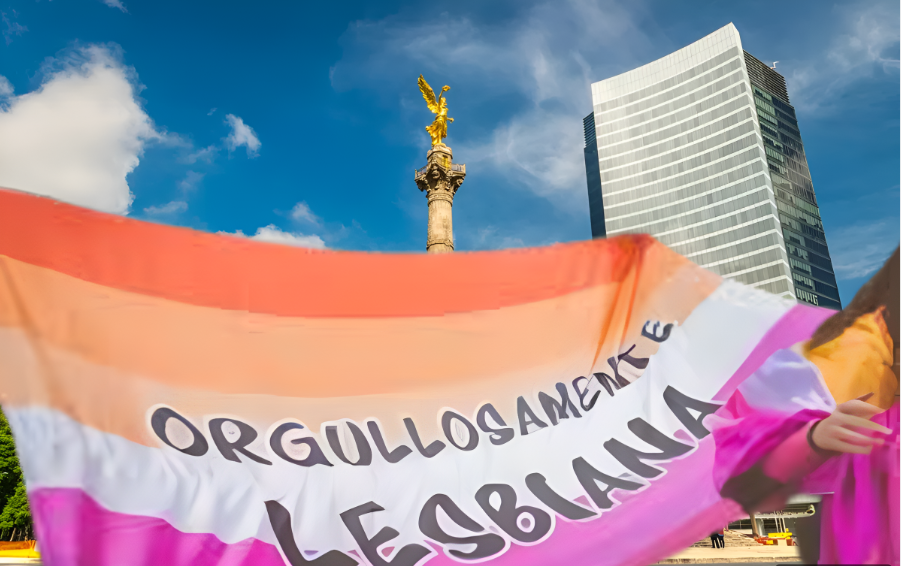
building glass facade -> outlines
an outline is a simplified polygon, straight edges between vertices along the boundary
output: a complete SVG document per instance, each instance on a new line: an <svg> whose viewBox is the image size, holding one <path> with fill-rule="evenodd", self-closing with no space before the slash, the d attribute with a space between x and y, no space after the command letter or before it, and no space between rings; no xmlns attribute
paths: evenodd
<svg viewBox="0 0 901 566"><path fill-rule="evenodd" d="M606 233L605 221L602 197L598 150L594 115L593 113L583 118L583 127L585 138L584 156L585 160L589 202L592 238L605 237Z"/></svg>
<svg viewBox="0 0 901 566"><path fill-rule="evenodd" d="M725 277L778 294L834 308L840 307L834 285L831 264L827 268L809 259L824 257L815 246L826 247L801 142L787 94L767 82L777 79L755 67L751 72L736 28L730 24L697 42L634 71L592 84L593 113L584 120L586 166L593 237L646 232L694 262ZM773 131L779 133L779 111L784 115L787 143L779 135L767 143L762 132L768 116L775 119ZM759 106L764 101L775 111L761 118ZM807 183L794 179L789 172L803 171ZM810 198L799 196L794 186L809 191ZM777 198L774 179L785 196ZM790 250L806 251L807 255L790 255ZM802 262L811 270L791 267ZM814 266L824 272L814 279ZM763 75L752 83L751 73ZM774 107L764 94L778 101ZM787 169L782 176L775 164Z"/></svg>
<svg viewBox="0 0 901 566"><path fill-rule="evenodd" d="M767 162L778 208L796 295L802 301L836 309L842 308L818 206L794 109L790 104L784 77L745 51L744 56L754 96L760 129L767 155Z"/></svg>

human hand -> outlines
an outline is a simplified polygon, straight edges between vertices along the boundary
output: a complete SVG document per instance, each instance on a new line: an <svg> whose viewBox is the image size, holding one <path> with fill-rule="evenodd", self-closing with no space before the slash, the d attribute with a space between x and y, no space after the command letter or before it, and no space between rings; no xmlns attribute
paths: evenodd
<svg viewBox="0 0 901 566"><path fill-rule="evenodd" d="M861 454L869 454L874 446L883 445L884 439L859 432L860 429L874 431L888 435L892 430L869 420L874 416L882 412L880 408L865 402L873 394L871 393L859 398L840 404L830 416L816 424L809 438L811 443L814 448L826 451Z"/></svg>

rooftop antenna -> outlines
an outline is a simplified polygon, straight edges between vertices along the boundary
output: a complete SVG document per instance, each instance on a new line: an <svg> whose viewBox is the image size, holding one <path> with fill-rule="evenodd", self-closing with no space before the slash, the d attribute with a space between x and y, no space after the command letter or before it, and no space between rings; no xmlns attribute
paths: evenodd
<svg viewBox="0 0 901 566"><path fill-rule="evenodd" d="M780 61L774 61L772 67L769 67L774 70L776 69L776 64Z"/></svg>

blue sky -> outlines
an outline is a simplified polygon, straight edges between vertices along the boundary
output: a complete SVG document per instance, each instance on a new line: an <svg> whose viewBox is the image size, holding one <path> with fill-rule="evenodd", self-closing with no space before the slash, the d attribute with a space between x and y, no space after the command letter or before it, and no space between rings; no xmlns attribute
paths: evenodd
<svg viewBox="0 0 901 566"><path fill-rule="evenodd" d="M455 237L458 251L536 245L590 238L580 119L591 111L589 84L657 59L733 21L746 49L784 74L797 112L844 302L899 243L899 10L898 1L822 2L707 1L401 2L187 2L116 0L0 0L0 52L0 184L147 220L328 248L382 251L424 251L427 212L425 199L413 183L412 170L424 164L429 140L424 128L431 119L415 83L420 72L436 88L448 83L451 124L447 141L457 161L467 163L468 178L455 199Z"/></svg>

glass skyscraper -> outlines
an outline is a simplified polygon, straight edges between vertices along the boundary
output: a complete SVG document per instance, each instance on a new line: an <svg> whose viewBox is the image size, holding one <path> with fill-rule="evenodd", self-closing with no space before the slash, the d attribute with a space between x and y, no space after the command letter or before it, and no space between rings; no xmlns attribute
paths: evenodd
<svg viewBox="0 0 901 566"><path fill-rule="evenodd" d="M592 84L593 113L584 119L586 171L593 237L646 232L698 264L728 278L778 294L795 296L801 301L837 309L841 305L797 122L782 76L743 50L737 29L731 23L699 41L638 69Z"/></svg>

